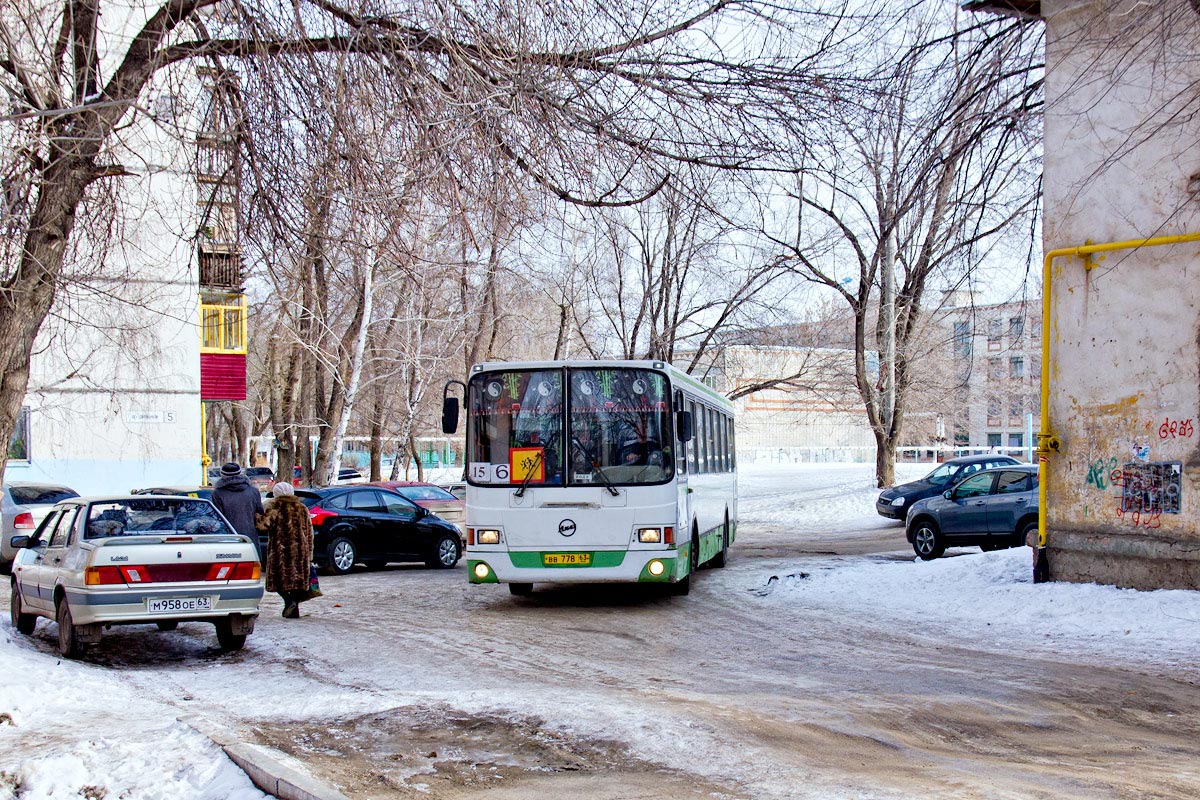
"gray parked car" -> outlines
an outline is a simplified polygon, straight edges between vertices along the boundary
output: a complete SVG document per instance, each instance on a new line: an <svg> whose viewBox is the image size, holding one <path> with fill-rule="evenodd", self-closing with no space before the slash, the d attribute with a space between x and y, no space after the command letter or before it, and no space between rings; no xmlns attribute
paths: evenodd
<svg viewBox="0 0 1200 800"><path fill-rule="evenodd" d="M1038 471L1036 465L1018 465L997 468L972 474L942 494L918 501L909 511L906 528L907 538L921 559L930 560L940 557L948 546L977 545L986 551L1024 545L1028 532L1037 529L1039 500L1038 491Z"/></svg>
<svg viewBox="0 0 1200 800"><path fill-rule="evenodd" d="M0 487L0 569L8 570L18 549L12 546L11 541L14 536L30 536L59 500L77 497L78 493L69 488L58 485L26 482L11 481Z"/></svg>

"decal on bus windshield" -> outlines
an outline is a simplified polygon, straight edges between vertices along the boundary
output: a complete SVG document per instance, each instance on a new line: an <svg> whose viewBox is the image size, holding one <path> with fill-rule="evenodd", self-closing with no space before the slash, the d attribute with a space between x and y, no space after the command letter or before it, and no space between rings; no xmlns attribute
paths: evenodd
<svg viewBox="0 0 1200 800"><path fill-rule="evenodd" d="M527 479L532 483L545 482L545 456L543 446L535 447L510 448L510 474L513 482L523 482Z"/></svg>

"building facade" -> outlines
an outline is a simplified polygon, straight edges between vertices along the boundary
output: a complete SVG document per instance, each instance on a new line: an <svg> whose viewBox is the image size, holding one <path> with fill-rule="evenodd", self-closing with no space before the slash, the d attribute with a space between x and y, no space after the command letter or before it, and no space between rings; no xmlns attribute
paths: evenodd
<svg viewBox="0 0 1200 800"><path fill-rule="evenodd" d="M1136 3L1125 0L1049 0L1021 9L1044 17L1047 35L1044 192L1044 238L1048 316L1047 413L1043 421L1043 483L1046 493L1043 555L1051 579L1099 582L1137 588L1200 588L1200 325L1200 286L1195 277L1199 232L1200 120L1195 114L1200 73L1194 46L1200 33L1200 12L1188 0Z"/></svg>
<svg viewBox="0 0 1200 800"><path fill-rule="evenodd" d="M854 355L852 350L798 346L730 345L717 349L693 374L718 391L731 398L735 407L736 454L743 463L757 461L874 461L875 444L864 407L856 389L853 376Z"/></svg>
<svg viewBox="0 0 1200 800"><path fill-rule="evenodd" d="M236 159L231 159L226 115L213 111L226 101L213 72L183 66L156 79L122 130L121 143L110 153L125 175L114 180L106 224L98 224L96 208L77 226L69 275L37 340L26 398L3 479L64 484L83 494L121 492L147 485L193 485L202 481L202 400L245 397L246 314L237 244Z"/></svg>
<svg viewBox="0 0 1200 800"><path fill-rule="evenodd" d="M1033 436L1039 420L1039 384L1041 365L1041 312L1036 301L978 305L968 301L951 305L945 312L942 324L947 333L956 388L953 401L943 414L945 436L948 445L957 451L997 450L1019 457L1029 456L1034 445Z"/></svg>

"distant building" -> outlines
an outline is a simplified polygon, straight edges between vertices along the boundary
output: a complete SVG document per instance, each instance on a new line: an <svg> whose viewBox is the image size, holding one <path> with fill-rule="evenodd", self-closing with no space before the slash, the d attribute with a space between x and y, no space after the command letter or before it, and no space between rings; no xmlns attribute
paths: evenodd
<svg viewBox="0 0 1200 800"><path fill-rule="evenodd" d="M798 346L745 344L725 346L714 351L691 373L733 400L736 411L736 451L742 461L771 460L806 461L872 461L876 446L853 377L854 354L852 350ZM686 366L688 357L684 354L674 363Z"/></svg>
<svg viewBox="0 0 1200 800"><path fill-rule="evenodd" d="M994 449L1020 456L1031 446L1030 430L1036 431L1038 426L1041 331L1039 300L975 306L965 295L950 299L957 302L944 311L941 322L946 331L956 389L951 403L942 405L946 443L956 449ZM1032 429L1028 421L1032 413Z"/></svg>

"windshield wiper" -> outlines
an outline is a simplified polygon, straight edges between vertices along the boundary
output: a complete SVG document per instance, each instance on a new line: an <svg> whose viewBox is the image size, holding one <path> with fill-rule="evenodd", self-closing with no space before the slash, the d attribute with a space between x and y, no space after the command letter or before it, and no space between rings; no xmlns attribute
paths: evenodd
<svg viewBox="0 0 1200 800"><path fill-rule="evenodd" d="M547 441L538 454L537 458L534 463L528 471L520 487L514 492L514 496L519 498L523 497L533 477L536 473L539 465L543 464L546 450L552 447L557 438L560 434L560 431L555 431Z"/></svg>
<svg viewBox="0 0 1200 800"><path fill-rule="evenodd" d="M595 473L599 475L607 490L615 497L619 496L619 492L612 483L601 467L597 464L585 446L572 436L571 443L571 447L578 447L582 452L585 458Z"/></svg>

